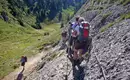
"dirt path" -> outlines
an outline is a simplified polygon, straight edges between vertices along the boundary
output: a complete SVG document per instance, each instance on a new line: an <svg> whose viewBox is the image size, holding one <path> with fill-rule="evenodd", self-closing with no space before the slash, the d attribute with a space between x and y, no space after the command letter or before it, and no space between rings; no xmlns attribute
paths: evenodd
<svg viewBox="0 0 130 80"><path fill-rule="evenodd" d="M48 53L46 52L44 52L44 51L36 55L29 58L28 57L28 62L26 63L25 68L22 74L24 74L22 76L24 77L29 75L29 74L35 70L35 67L38 65L36 65L41 59L43 57ZM5 78L1 80L16 80L19 74L23 69L23 67L20 67L17 69L13 72L12 72L8 75L4 77ZM22 80L21 78L20 80Z"/></svg>

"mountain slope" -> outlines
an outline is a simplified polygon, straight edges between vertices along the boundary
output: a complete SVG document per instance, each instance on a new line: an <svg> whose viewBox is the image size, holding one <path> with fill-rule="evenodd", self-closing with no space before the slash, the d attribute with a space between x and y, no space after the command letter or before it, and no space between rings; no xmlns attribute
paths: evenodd
<svg viewBox="0 0 130 80"><path fill-rule="evenodd" d="M130 27L130 5L130 1L128 0L101 0L93 1L95 0L90 0L90 2L88 4L84 5L82 9L81 8L77 14L82 16L85 17L86 20L89 21L92 26L91 29L91 35L93 39L92 42L93 47L90 54L91 54L91 58L90 56L89 61L87 64L86 70L85 72L85 76L84 80L129 80L129 69L130 71L129 64L129 51L130 53L129 46L129 41L130 41L129 37L130 31L129 33Z"/></svg>
<svg viewBox="0 0 130 80"><path fill-rule="evenodd" d="M81 9L77 12L75 16L77 15L81 15L83 17L88 21L89 21L92 26L90 30L90 34L93 39L92 40L92 48L90 54L89 60L85 62L89 62L84 67L83 74L85 74L84 79L82 80L129 80L130 78L129 73L130 75L130 58L129 60L130 54L130 49L129 45L130 41L130 2L129 0L90 0L89 2L83 5ZM27 80L35 79L48 80L52 80L56 79L62 80L65 78L64 73L66 70L63 69L58 67L56 68L54 63L57 62L55 65L60 65L60 64L64 65L66 63L60 62L58 62L57 61L58 60L54 60L49 63L48 63L44 66L51 65L52 65L48 70L44 72L44 69L47 68L43 66L43 68L28 76ZM68 74L69 80L73 80L74 74L70 74L69 76ZM72 69L73 70L70 63L69 62L68 70ZM64 57L59 57L57 59L61 59ZM55 68L56 71L53 71L54 67ZM71 20L72 21L73 21L75 17ZM42 74L46 74L47 75L42 75ZM76 76L80 76L82 75L78 75ZM54 73L57 72L57 74ZM52 71L54 72L49 72ZM59 74L58 72L59 70ZM62 77L61 75L62 73Z"/></svg>

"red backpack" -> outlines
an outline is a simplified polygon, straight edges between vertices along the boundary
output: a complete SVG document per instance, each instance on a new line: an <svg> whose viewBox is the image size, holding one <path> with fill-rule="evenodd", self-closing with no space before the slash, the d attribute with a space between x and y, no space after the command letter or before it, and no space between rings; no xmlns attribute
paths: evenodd
<svg viewBox="0 0 130 80"><path fill-rule="evenodd" d="M89 35L89 29L90 25L87 23L82 23L83 29L83 34L84 38L88 37Z"/></svg>
<svg viewBox="0 0 130 80"><path fill-rule="evenodd" d="M90 24L88 22L84 21L81 23L81 25L79 29L80 34L79 37L79 41L83 41L87 39L89 36L89 32Z"/></svg>

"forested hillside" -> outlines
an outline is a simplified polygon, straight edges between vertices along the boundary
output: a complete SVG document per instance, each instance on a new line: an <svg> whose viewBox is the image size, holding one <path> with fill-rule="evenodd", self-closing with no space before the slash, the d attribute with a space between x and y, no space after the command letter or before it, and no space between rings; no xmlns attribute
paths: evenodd
<svg viewBox="0 0 130 80"><path fill-rule="evenodd" d="M48 23L59 22L63 21L65 22L70 19L73 14L77 11L86 0L1 0L0 3L0 11L1 15L5 20L6 21L8 20L13 21L11 20L16 21L21 25L23 26L27 26L25 25L28 24L35 28L40 29L41 27L40 23L45 22L43 23Z"/></svg>

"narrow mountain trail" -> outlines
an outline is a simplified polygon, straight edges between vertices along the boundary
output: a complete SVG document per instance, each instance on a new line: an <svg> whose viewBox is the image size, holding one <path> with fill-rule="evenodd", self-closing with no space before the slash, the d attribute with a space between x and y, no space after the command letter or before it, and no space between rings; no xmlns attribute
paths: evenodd
<svg viewBox="0 0 130 80"><path fill-rule="evenodd" d="M49 62L41 69L37 71L35 71L31 74L28 76L27 76L26 80L65 80L65 75L67 75L68 79L68 80L72 80L73 79L69 79L73 77L69 75L69 71L71 75L72 71L72 69L71 64L69 60L67 60L66 54L64 54L64 51L60 51L60 52L58 56L57 54L57 58L56 58ZM61 54L62 54L64 55L59 55ZM68 70L67 68L68 65Z"/></svg>
<svg viewBox="0 0 130 80"><path fill-rule="evenodd" d="M68 58L67 57L66 51L65 50L61 50L59 51L55 51L58 53L56 57L52 60L46 63L43 67L38 70L36 70L26 77L26 80L84 80L85 75L84 73L85 69L84 69L87 65L86 66L86 62L84 62L84 65L78 66L72 66L72 64Z"/></svg>
<svg viewBox="0 0 130 80"><path fill-rule="evenodd" d="M42 51L42 52L29 58L28 57L28 62L25 64L25 68L22 74L24 75L22 75L23 77L24 78L34 71L36 66L37 66L37 64L40 60L41 62L41 59L45 56L46 56L49 51ZM15 70L15 71L10 73L10 74L6 76L1 80L16 80L18 76L23 69L23 68L21 65L20 67ZM22 79L21 78L21 80L22 80Z"/></svg>

